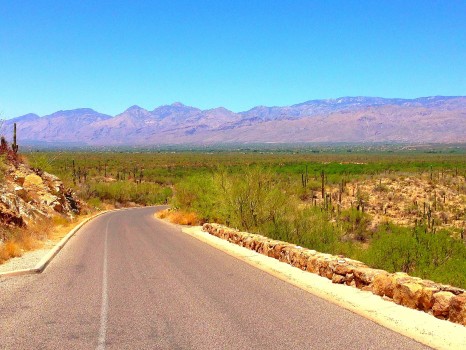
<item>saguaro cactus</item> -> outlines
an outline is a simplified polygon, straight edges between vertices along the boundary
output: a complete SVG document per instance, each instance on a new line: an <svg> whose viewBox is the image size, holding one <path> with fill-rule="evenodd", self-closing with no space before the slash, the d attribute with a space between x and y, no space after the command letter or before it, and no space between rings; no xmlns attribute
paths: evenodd
<svg viewBox="0 0 466 350"><path fill-rule="evenodd" d="M13 139L12 150L16 153L18 153L19 145L18 147L17 140L17 126L15 122L14 124L14 128Z"/></svg>
<svg viewBox="0 0 466 350"><path fill-rule="evenodd" d="M326 198L325 197L325 173L323 169L321 172L321 191L322 199Z"/></svg>

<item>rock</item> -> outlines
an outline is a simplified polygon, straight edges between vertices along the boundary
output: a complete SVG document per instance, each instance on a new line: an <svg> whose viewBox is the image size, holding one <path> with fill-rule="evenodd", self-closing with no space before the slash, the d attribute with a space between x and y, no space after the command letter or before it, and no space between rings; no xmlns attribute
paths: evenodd
<svg viewBox="0 0 466 350"><path fill-rule="evenodd" d="M1 225L10 226L16 226L21 227L25 225L25 223L23 217L19 215L15 212L11 210L4 208L2 208L1 202L0 205L0 223Z"/></svg>
<svg viewBox="0 0 466 350"><path fill-rule="evenodd" d="M268 240L264 245L264 253L269 257L275 258L275 247L277 244L277 242L276 241Z"/></svg>
<svg viewBox="0 0 466 350"><path fill-rule="evenodd" d="M355 287L354 275L352 272L351 274L347 274L346 277L346 282L345 280L346 285Z"/></svg>
<svg viewBox="0 0 466 350"><path fill-rule="evenodd" d="M387 292L389 293L390 288L392 291L395 285L394 281L393 276L387 273L381 273L374 276L374 277L372 285L372 291L377 295L381 296L385 296ZM393 295L393 293L390 294Z"/></svg>
<svg viewBox="0 0 466 350"><path fill-rule="evenodd" d="M309 255L305 254L307 255L307 259L306 270L313 273L318 273L319 271L319 266L318 262L319 258L317 255Z"/></svg>
<svg viewBox="0 0 466 350"><path fill-rule="evenodd" d="M257 243L255 247L255 250L259 253L265 255L267 255L266 250L265 252L267 239L261 238Z"/></svg>
<svg viewBox="0 0 466 350"><path fill-rule="evenodd" d="M421 291L421 294L418 301L417 308L424 311L430 311L434 304L434 294L438 292L439 290L438 288L434 287L423 287Z"/></svg>
<svg viewBox="0 0 466 350"><path fill-rule="evenodd" d="M41 197L41 202L48 206L51 206L51 204L57 201L58 201L58 197L49 193L44 193Z"/></svg>
<svg viewBox="0 0 466 350"><path fill-rule="evenodd" d="M52 174L45 172L43 172L42 175L42 179L50 183L61 183L61 180L56 176Z"/></svg>
<svg viewBox="0 0 466 350"><path fill-rule="evenodd" d="M451 292L451 293L455 295L459 295L465 293L466 293L466 291L462 289L448 285L440 285L440 290L445 291Z"/></svg>
<svg viewBox="0 0 466 350"><path fill-rule="evenodd" d="M463 325L466 326L466 294L462 293L464 294L458 295L456 295L451 299L450 303L449 320Z"/></svg>
<svg viewBox="0 0 466 350"><path fill-rule="evenodd" d="M382 272L375 276L372 285L372 289L375 294L381 296L386 296L391 299L394 298L394 293L397 286L403 283L415 281L419 283L422 281L419 279L415 279L407 274L402 272L398 272L391 274L386 272ZM436 290L434 287L433 291L438 291L438 287ZM427 296L423 298L429 298ZM424 287L424 285L421 286Z"/></svg>
<svg viewBox="0 0 466 350"><path fill-rule="evenodd" d="M45 204L47 206L55 211L60 213L64 212L64 208L62 204L60 202L58 197L52 194L48 193L44 193L41 197L41 203Z"/></svg>
<svg viewBox="0 0 466 350"><path fill-rule="evenodd" d="M26 175L23 173L19 171L16 171L13 176L14 182L21 186L23 186L25 179Z"/></svg>
<svg viewBox="0 0 466 350"><path fill-rule="evenodd" d="M249 249L254 250L256 243L254 237L250 236L243 238L243 246Z"/></svg>
<svg viewBox="0 0 466 350"><path fill-rule="evenodd" d="M372 284L373 281L375 276L382 273L386 273L386 271L364 267L359 267L353 270L354 278L356 285L357 288L361 288L368 285Z"/></svg>
<svg viewBox="0 0 466 350"><path fill-rule="evenodd" d="M335 260L330 264L332 269L334 273L345 276L345 275L353 273L355 268L362 267L367 267L366 265L358 261L350 259L344 259L340 258L336 260Z"/></svg>
<svg viewBox="0 0 466 350"><path fill-rule="evenodd" d="M394 292L393 300L398 304L412 308L416 309L419 303L419 298L420 300L423 287L418 283L414 281L408 281L404 283L397 283Z"/></svg>
<svg viewBox="0 0 466 350"><path fill-rule="evenodd" d="M35 174L30 174L26 176L23 183L23 187L27 189L42 188L43 188L43 181L41 177Z"/></svg>
<svg viewBox="0 0 466 350"><path fill-rule="evenodd" d="M308 258L307 251L308 251L307 249L303 249L303 250L299 252L300 253L296 255L294 265L295 266L303 270L306 270L307 266Z"/></svg>
<svg viewBox="0 0 466 350"><path fill-rule="evenodd" d="M273 251L273 255L272 257L278 260L280 259L282 249L286 246L286 243L282 242L279 242L279 243L275 245Z"/></svg>
<svg viewBox="0 0 466 350"><path fill-rule="evenodd" d="M59 213L63 213L65 210L65 209L61 203L57 201L55 202L53 202L51 206L53 210Z"/></svg>
<svg viewBox="0 0 466 350"><path fill-rule="evenodd" d="M346 277L338 274L333 274L332 279L332 283L342 284L345 283L346 279Z"/></svg>
<svg viewBox="0 0 466 350"><path fill-rule="evenodd" d="M450 305L451 300L454 296L455 295L450 292L442 291L439 292L434 294L433 299L434 299L434 303L432 309L433 315L438 318L446 319L449 315Z"/></svg>
<svg viewBox="0 0 466 350"><path fill-rule="evenodd" d="M281 261L290 264L291 262L291 255L293 254L294 246L287 244L285 245L284 245L280 251L279 256L279 261Z"/></svg>
<svg viewBox="0 0 466 350"><path fill-rule="evenodd" d="M24 200L27 200L27 193L25 189L23 187L19 186L15 186L14 190L15 194Z"/></svg>

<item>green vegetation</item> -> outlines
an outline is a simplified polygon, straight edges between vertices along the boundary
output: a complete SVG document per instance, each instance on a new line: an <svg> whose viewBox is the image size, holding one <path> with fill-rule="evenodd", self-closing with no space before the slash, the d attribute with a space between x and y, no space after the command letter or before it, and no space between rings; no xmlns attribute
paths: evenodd
<svg viewBox="0 0 466 350"><path fill-rule="evenodd" d="M390 271L403 271L418 276L466 288L466 247L463 241L466 217L466 164L463 151L428 151L349 151L345 150L336 151L275 151L161 152L37 152L26 155L32 166L42 168L57 175L91 205L98 208L105 204L125 205L133 203L145 205L168 203L186 213L194 212L201 222L216 222L332 254L340 254L364 261L372 266Z"/></svg>
<svg viewBox="0 0 466 350"><path fill-rule="evenodd" d="M0 155L0 180L1 182L4 178L6 168L5 159L4 155Z"/></svg>

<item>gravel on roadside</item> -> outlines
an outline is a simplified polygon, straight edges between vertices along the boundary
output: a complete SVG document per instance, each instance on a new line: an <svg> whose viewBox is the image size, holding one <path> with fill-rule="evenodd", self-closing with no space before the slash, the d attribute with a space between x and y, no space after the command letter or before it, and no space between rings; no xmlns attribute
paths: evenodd
<svg viewBox="0 0 466 350"><path fill-rule="evenodd" d="M18 270L34 268L39 261L53 248L53 244L45 244L44 248L36 250L24 252L22 256L10 259L3 264L0 264L0 273L13 271Z"/></svg>

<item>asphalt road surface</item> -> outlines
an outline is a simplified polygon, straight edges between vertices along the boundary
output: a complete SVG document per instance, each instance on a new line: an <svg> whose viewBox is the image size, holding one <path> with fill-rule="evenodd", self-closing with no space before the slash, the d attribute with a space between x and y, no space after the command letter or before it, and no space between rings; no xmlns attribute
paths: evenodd
<svg viewBox="0 0 466 350"><path fill-rule="evenodd" d="M153 219L154 208L143 208L114 212L103 215L88 223L73 237L42 274L0 279L0 349L297 349L427 349L423 345L312 295L226 254L181 232L178 228Z"/></svg>

